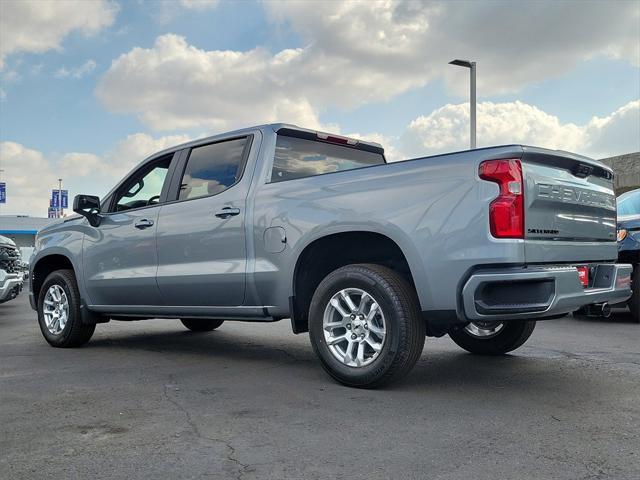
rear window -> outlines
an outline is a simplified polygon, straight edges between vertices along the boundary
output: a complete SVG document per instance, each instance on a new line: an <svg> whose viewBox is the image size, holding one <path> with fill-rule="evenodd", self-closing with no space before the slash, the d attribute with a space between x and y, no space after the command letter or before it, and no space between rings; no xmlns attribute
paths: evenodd
<svg viewBox="0 0 640 480"><path fill-rule="evenodd" d="M347 147L289 136L278 135L277 139L274 162L271 178L271 182L277 182L341 171L355 169L373 165L385 164L384 158L382 154L365 151Z"/></svg>

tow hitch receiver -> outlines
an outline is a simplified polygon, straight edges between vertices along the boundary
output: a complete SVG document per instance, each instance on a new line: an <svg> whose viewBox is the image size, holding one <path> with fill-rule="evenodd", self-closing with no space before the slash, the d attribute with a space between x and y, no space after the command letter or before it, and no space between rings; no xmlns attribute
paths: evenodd
<svg viewBox="0 0 640 480"><path fill-rule="evenodd" d="M588 305L579 311L580 313L592 317L599 317L608 318L611 314L611 306L606 302L602 303Z"/></svg>

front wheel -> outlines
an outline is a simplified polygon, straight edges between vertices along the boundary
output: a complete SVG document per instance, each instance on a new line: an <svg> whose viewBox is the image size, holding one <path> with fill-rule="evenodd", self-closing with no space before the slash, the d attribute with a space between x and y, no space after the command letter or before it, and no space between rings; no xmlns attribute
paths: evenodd
<svg viewBox="0 0 640 480"><path fill-rule="evenodd" d="M309 332L311 343L323 367L334 379L348 386L367 388L374 388L399 379L410 371L420 356L425 342L425 327L415 292L403 277L391 269L374 264L355 264L339 268L328 275L316 289L309 311Z"/></svg>
<svg viewBox="0 0 640 480"><path fill-rule="evenodd" d="M82 324L80 309L80 295L73 270L66 269L52 272L46 278L40 290L38 298L38 321L43 336L50 345L63 348L78 347L88 342L95 330L95 324Z"/></svg>
<svg viewBox="0 0 640 480"><path fill-rule="evenodd" d="M506 322L492 321L476 321L450 331L449 336L457 345L472 353L486 355L499 355L507 353L516 349L523 345L531 335L536 325L536 321L510 321Z"/></svg>

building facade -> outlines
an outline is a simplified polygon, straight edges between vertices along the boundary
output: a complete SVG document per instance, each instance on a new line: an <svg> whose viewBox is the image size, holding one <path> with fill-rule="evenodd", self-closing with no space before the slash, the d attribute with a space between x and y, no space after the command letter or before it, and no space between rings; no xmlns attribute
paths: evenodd
<svg viewBox="0 0 640 480"><path fill-rule="evenodd" d="M13 240L20 249L24 260L27 262L35 245L35 237L39 230L56 219L43 218L39 217L2 215L0 218L0 234Z"/></svg>
<svg viewBox="0 0 640 480"><path fill-rule="evenodd" d="M627 154L603 159L601 161L611 167L614 172L614 185L617 196L626 191L632 190L640 187L640 152L635 152Z"/></svg>

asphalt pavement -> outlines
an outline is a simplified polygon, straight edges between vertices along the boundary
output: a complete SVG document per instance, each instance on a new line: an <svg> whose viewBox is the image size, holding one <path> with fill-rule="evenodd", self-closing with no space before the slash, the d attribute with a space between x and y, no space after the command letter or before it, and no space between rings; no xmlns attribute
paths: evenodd
<svg viewBox="0 0 640 480"><path fill-rule="evenodd" d="M216 332L190 333L176 319L100 324L90 344L80 349L53 349L42 338L25 293L18 299L0 306L0 479L66 478L295 479L630 479L640 479L640 324L632 323L628 314L617 312L609 320L571 317L540 323L526 345L509 356L486 358L465 353L446 337L427 340L421 359L407 379L382 390L357 390L338 385L325 374L315 358L306 335L292 335L288 321L271 324L225 322Z"/></svg>

